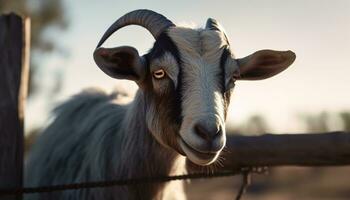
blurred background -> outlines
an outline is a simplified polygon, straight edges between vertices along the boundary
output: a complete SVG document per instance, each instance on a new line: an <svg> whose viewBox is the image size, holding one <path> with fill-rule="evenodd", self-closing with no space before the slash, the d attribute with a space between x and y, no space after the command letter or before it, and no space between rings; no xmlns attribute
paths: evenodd
<svg viewBox="0 0 350 200"><path fill-rule="evenodd" d="M31 73L30 90L26 113L26 146L27 150L45 125L49 122L50 111L58 104L87 87L98 87L110 91L116 88L133 95L137 89L136 85L127 81L118 81L108 77L95 66L92 56L95 46L104 32L117 18L130 11L141 8L151 9L164 15L177 24L184 24L200 27L204 26L207 18L212 17L218 20L225 28L236 57L243 57L260 49L291 50L298 54L295 63L287 70L281 74L268 80L237 83L230 108L227 128L229 134L238 134L255 135L266 133L291 133L322 132L339 130L350 131L350 58L350 0L295 0L291 1L267 0L187 1L183 0L169 1L154 0L144 1L133 0L129 1L108 0L104 1L62 0L0 0L0 13L7 13L13 11L32 18ZM330 168L307 168L285 167L272 169L267 176L254 175L252 184L245 199L350 199L350 167ZM188 199L232 199L240 184L240 176L232 178L223 178L195 181L187 184ZM118 31L108 40L105 46L131 45L136 47L140 53L146 53L155 41L147 31L139 27L131 26Z"/></svg>

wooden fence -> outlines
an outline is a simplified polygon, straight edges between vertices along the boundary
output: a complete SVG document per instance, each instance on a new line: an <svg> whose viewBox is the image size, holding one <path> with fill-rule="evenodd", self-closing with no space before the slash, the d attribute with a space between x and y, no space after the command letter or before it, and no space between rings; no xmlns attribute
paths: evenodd
<svg viewBox="0 0 350 200"><path fill-rule="evenodd" d="M14 193L21 193L23 185L23 130L24 106L27 90L29 62L29 36L30 23L28 19L24 19L14 14L0 16L0 189L13 189ZM224 153L224 165L217 170L221 171L228 170L239 173L242 167L271 166L293 165L296 166L326 166L350 165L350 133L338 132L331 133L307 134L292 134L274 135L268 134L260 136L229 136L227 143L226 153ZM22 199L22 194L10 196L0 196L0 200L15 199L17 200ZM194 165L193 170L198 170ZM171 179L164 177L166 181ZM75 185L75 189L80 188Z"/></svg>
<svg viewBox="0 0 350 200"><path fill-rule="evenodd" d="M30 23L29 19L22 20L22 18L14 14L0 16L0 188L22 187L23 173L23 144L24 136L23 131L24 109L24 105L27 92L29 63L29 45ZM21 199L21 195L15 196L5 196L0 199Z"/></svg>

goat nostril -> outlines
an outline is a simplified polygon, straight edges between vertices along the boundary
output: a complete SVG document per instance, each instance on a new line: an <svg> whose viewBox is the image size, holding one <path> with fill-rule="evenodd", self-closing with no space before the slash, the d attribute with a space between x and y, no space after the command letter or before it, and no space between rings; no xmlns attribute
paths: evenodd
<svg viewBox="0 0 350 200"><path fill-rule="evenodd" d="M201 125L203 124L198 123L194 126L195 132L196 134L202 138L207 141L210 141L215 137L221 133L221 128L219 127L211 127L211 128Z"/></svg>
<svg viewBox="0 0 350 200"><path fill-rule="evenodd" d="M195 133L202 138L206 140L209 140L210 139L204 127L203 128L200 124L196 124L194 128L195 128Z"/></svg>

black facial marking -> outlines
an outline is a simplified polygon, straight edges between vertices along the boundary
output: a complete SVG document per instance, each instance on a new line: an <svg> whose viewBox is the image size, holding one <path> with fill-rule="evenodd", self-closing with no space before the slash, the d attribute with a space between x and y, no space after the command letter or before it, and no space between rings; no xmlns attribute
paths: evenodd
<svg viewBox="0 0 350 200"><path fill-rule="evenodd" d="M153 48L149 51L148 56L150 60L152 60L158 58L162 56L167 52L171 53L174 57L179 65L180 65L181 61L180 57L180 53L177 47L170 37L168 36L166 32L162 32L164 33L161 33L154 44Z"/></svg>
<svg viewBox="0 0 350 200"><path fill-rule="evenodd" d="M175 93L175 109L178 109L179 111L176 121L181 124L183 120L182 111L182 94L183 90L182 77L183 75L182 66L183 65L179 64L179 68L177 80L177 85Z"/></svg>
<svg viewBox="0 0 350 200"><path fill-rule="evenodd" d="M231 89L227 89L226 87L225 74L226 74L225 69L225 64L228 57L231 53L228 46L223 50L222 56L221 54L220 62L221 74L220 79L222 80L221 83L222 91L224 102L224 115L226 120L227 113L227 109L230 102L231 93Z"/></svg>
<svg viewBox="0 0 350 200"><path fill-rule="evenodd" d="M165 31L158 36L158 37L153 47L145 57L146 57L147 63L149 66L150 61L161 57L167 52L171 54L175 59L178 65L179 69L178 79L177 83L178 83L176 89L174 84L172 84L173 87L172 94L176 94L174 96L164 97L162 98L168 98L169 106L169 107L172 111L173 112L169 112L172 116L173 119L175 119L177 124L181 124L183 119L182 114L182 104L181 106L182 98L182 65L180 55L180 53L177 47L173 41L168 35Z"/></svg>
<svg viewBox="0 0 350 200"><path fill-rule="evenodd" d="M171 81L171 85L167 91L161 94L162 95L152 92L148 93L149 97L148 96L149 101L152 101L155 108L157 112L157 120L160 121L158 128L163 134L161 136L163 141L167 144L174 148L178 148L177 143L175 139L178 132L182 123L178 123L178 116L181 115L181 110L178 109L176 100L174 97L175 92L175 87Z"/></svg>
<svg viewBox="0 0 350 200"><path fill-rule="evenodd" d="M221 85L222 90L222 94L224 94L226 90L225 77L226 72L225 69L225 64L227 59L230 54L230 51L228 47L225 47L222 53L220 60L220 65L221 71L220 76L220 80L222 80Z"/></svg>

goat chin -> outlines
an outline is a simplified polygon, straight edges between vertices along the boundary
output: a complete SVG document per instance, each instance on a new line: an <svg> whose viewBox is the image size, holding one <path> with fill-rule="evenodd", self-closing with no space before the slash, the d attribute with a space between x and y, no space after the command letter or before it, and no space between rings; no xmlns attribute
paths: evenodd
<svg viewBox="0 0 350 200"><path fill-rule="evenodd" d="M219 155L219 152L215 153L203 153L198 151L194 149L188 145L181 139L178 140L181 148L189 160L194 163L201 166L206 166L211 164L214 162L215 162Z"/></svg>

